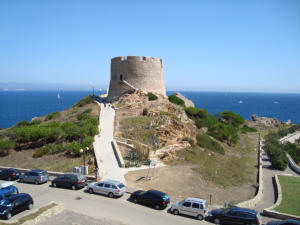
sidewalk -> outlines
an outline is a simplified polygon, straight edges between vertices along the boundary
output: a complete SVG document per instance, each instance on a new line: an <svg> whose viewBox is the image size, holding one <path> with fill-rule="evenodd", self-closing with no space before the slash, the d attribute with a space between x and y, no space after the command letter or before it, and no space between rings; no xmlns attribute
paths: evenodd
<svg viewBox="0 0 300 225"><path fill-rule="evenodd" d="M99 128L100 134L95 137L94 147L97 163L99 167L99 173L102 179L108 179L117 180L125 183L125 179L120 167L119 166L112 147L111 143L113 139L114 125L115 110L107 105L105 108L103 103L98 103L101 108L99 118Z"/></svg>

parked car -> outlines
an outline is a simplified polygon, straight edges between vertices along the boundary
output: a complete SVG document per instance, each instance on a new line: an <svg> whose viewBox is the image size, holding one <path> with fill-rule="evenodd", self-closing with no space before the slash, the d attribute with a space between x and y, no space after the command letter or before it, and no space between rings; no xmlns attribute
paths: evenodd
<svg viewBox="0 0 300 225"><path fill-rule="evenodd" d="M89 193L98 193L107 195L112 198L113 197L117 196L121 196L126 192L126 188L124 184L118 181L110 180L106 180L99 182L95 182L88 184L87 191L88 189Z"/></svg>
<svg viewBox="0 0 300 225"><path fill-rule="evenodd" d="M15 180L19 179L20 174L21 174L19 170L12 168L8 168L10 169L5 169L0 172L0 179L9 180L7 181Z"/></svg>
<svg viewBox="0 0 300 225"><path fill-rule="evenodd" d="M232 208L220 209L213 210L209 213L212 214L209 216L212 221L216 224L236 224L255 225L260 225L261 223L261 219L258 212L257 211L245 208L235 207L230 207Z"/></svg>
<svg viewBox="0 0 300 225"><path fill-rule="evenodd" d="M131 194L130 199L135 203L139 203L150 206L154 207L156 209L163 209L167 207L167 206L170 202L168 195L166 193L158 191L159 190L152 190L144 191L140 190Z"/></svg>
<svg viewBox="0 0 300 225"><path fill-rule="evenodd" d="M200 220L203 220L207 215L208 217L207 201L202 199L196 198L186 198L186 199L179 202L174 203L171 208L170 211L176 215L182 214L195 217Z"/></svg>
<svg viewBox="0 0 300 225"><path fill-rule="evenodd" d="M19 194L18 188L12 185L15 183L11 182L5 182L0 185L0 204L4 201L9 197L16 194Z"/></svg>
<svg viewBox="0 0 300 225"><path fill-rule="evenodd" d="M266 224L268 225L300 225L300 221L289 219L290 220L278 221L271 221Z"/></svg>
<svg viewBox="0 0 300 225"><path fill-rule="evenodd" d="M33 208L33 203L34 203L32 198L29 194L23 193L15 195L14 195L6 199L0 206L0 216L4 217L7 219L9 219L14 215L27 209L30 210Z"/></svg>
<svg viewBox="0 0 300 225"><path fill-rule="evenodd" d="M70 188L74 190L79 189L84 187L86 182L84 176L80 174L74 173L66 173L55 178L52 182L52 186L55 187L63 187Z"/></svg>
<svg viewBox="0 0 300 225"><path fill-rule="evenodd" d="M49 176L47 171L38 169L36 169L27 172L21 175L19 179L19 182L28 182L38 184L45 183L49 180Z"/></svg>

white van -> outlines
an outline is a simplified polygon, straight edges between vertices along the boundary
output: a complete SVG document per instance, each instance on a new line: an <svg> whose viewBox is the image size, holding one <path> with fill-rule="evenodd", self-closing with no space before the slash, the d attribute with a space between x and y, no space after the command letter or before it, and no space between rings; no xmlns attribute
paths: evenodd
<svg viewBox="0 0 300 225"><path fill-rule="evenodd" d="M208 214L207 204L206 200L201 199L197 198L186 198L186 199L179 202L174 203L171 208L171 212L176 215L182 214L195 217L200 220L203 220Z"/></svg>

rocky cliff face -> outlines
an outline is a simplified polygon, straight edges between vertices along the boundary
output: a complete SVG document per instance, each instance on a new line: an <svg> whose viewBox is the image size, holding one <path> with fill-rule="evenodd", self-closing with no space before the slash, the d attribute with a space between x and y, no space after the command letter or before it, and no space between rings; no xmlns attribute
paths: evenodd
<svg viewBox="0 0 300 225"><path fill-rule="evenodd" d="M175 105L169 102L167 98L160 96L156 101L149 101L147 94L140 91L135 91L134 93L123 95L115 105L116 109L116 113L115 136L130 139L149 145L154 149L158 149L167 146L183 143L183 139L188 137L195 140L197 129L195 126L193 121L188 118L183 108L180 106Z"/></svg>
<svg viewBox="0 0 300 225"><path fill-rule="evenodd" d="M263 125L267 127L275 127L280 125L281 123L281 121L275 118L260 117L254 114L253 116L252 114L252 120L257 123Z"/></svg>

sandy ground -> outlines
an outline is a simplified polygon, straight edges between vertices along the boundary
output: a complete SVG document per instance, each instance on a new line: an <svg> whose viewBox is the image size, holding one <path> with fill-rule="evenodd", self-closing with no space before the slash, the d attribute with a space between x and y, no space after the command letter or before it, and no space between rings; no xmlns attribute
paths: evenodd
<svg viewBox="0 0 300 225"><path fill-rule="evenodd" d="M154 179L146 181L143 177L146 177L148 170L143 170L133 171L126 174L125 177L128 186L138 189L148 190L149 189L157 189L166 192L169 196L174 198L197 197L207 199L209 204L216 205L222 205L226 202L241 201L249 199L253 197L255 193L255 189L250 184L236 187L231 187L223 188L212 183L208 182L201 178L201 175L193 171L191 166L166 166L166 167L155 168ZM210 204L210 195L212 195L212 201ZM151 168L151 176L153 172Z"/></svg>

